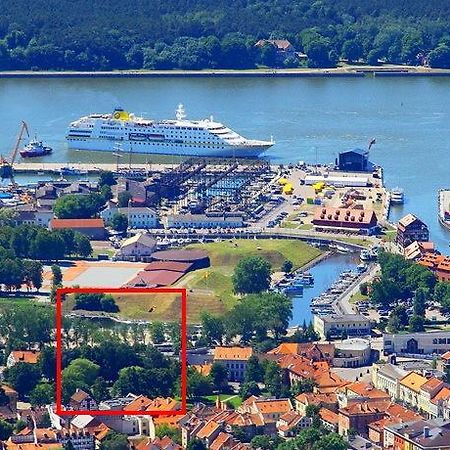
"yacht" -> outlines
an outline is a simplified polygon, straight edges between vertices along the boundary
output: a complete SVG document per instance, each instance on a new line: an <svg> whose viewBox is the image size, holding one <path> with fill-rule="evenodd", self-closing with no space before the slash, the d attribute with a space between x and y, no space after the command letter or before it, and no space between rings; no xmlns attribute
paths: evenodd
<svg viewBox="0 0 450 450"><path fill-rule="evenodd" d="M401 188L397 187L393 189L392 189L390 193L390 197L391 203L396 204L403 204L404 202L404 190Z"/></svg>

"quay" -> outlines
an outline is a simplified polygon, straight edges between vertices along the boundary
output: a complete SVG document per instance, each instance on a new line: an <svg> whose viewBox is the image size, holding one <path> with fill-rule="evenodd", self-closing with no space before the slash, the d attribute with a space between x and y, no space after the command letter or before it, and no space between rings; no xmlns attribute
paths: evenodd
<svg viewBox="0 0 450 450"><path fill-rule="evenodd" d="M114 163L80 163L48 162L43 163L29 162L18 162L14 164L14 172L18 174L36 174L40 173L51 174L59 174L63 168L69 167L72 169L79 170L89 174L97 174L103 171L131 170L154 171L161 171L173 167L173 164L144 164L134 163L130 165L118 165Z"/></svg>

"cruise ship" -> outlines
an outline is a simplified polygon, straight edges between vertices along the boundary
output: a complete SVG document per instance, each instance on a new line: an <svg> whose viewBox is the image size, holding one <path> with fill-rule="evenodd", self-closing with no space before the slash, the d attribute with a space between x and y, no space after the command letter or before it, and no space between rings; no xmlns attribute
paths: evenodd
<svg viewBox="0 0 450 450"><path fill-rule="evenodd" d="M71 123L66 136L69 148L82 150L114 152L121 151L129 153L164 154L187 156L253 158L258 156L272 146L274 142L272 138L268 141L247 139L212 118L195 121L187 119L183 106L181 103L176 111L176 119L156 121L135 116L121 108L117 108L110 114L93 114L81 118Z"/></svg>

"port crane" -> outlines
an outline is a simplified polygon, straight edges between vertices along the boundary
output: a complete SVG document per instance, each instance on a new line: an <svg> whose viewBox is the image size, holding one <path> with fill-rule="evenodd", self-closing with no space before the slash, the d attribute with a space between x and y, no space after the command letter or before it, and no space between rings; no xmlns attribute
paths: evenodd
<svg viewBox="0 0 450 450"><path fill-rule="evenodd" d="M22 141L25 133L28 138L30 137L29 130L27 125L25 121L21 121L19 132L17 136L15 144L8 158L3 157L3 155L0 156L0 178L4 179L8 178L13 179L13 167Z"/></svg>

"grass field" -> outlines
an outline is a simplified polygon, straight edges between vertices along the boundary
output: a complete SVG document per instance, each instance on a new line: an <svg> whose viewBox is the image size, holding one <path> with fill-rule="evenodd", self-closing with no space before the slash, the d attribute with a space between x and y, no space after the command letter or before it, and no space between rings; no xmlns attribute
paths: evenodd
<svg viewBox="0 0 450 450"><path fill-rule="evenodd" d="M360 292L356 292L354 295L353 294L349 300L349 302L353 304L357 303L361 301L364 301L368 299L368 296L366 295L361 294Z"/></svg>
<svg viewBox="0 0 450 450"><path fill-rule="evenodd" d="M187 316L189 323L198 323L202 312L207 311L215 315L222 315L234 305L238 298L233 293L233 289L231 277L235 266L244 256L257 255L264 257L270 262L274 271L279 271L282 264L286 259L292 260L295 269L303 266L320 255L321 251L298 240L237 240L191 245L187 248L197 248L206 250L210 256L211 267L188 273L174 286L188 288ZM176 295L154 294L128 294L114 296L120 312L116 314L125 319L131 319L169 321L179 321L180 315L180 304L179 299ZM67 298L64 305L65 311L71 311L74 306L73 298Z"/></svg>

